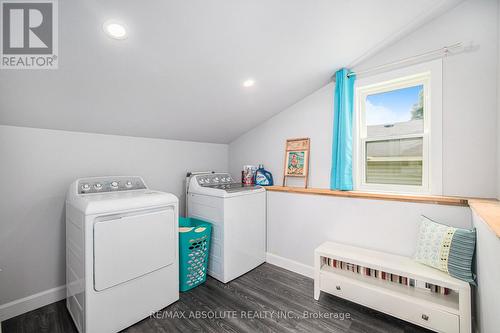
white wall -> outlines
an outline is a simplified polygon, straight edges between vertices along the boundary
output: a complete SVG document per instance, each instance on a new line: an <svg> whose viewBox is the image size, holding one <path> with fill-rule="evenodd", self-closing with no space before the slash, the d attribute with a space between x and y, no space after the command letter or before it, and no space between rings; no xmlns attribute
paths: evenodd
<svg viewBox="0 0 500 333"><path fill-rule="evenodd" d="M452 226L467 228L471 228L471 214L469 208L463 207L375 200L275 192L268 192L267 223L268 221L267 249L268 253L304 264L313 267L313 257L314 249L324 241L329 240L406 256L413 255L416 243L416 236L421 215Z"/></svg>
<svg viewBox="0 0 500 333"><path fill-rule="evenodd" d="M497 81L493 71L497 68L497 2L493 0L467 0L449 12L431 22L359 66L361 68L382 64L460 41L467 42L473 41L477 48L472 51L449 57L443 61L443 194L450 195L481 197L497 197L497 161L496 157L497 129ZM328 188L331 159L331 144L333 113L333 85L331 84L316 92L250 131L231 143L229 148L231 172L236 175L240 172L242 165L264 163L280 184L283 170L284 145L286 138L301 137L311 137L310 186Z"/></svg>
<svg viewBox="0 0 500 333"><path fill-rule="evenodd" d="M477 281L478 285L476 289L476 320L479 332L489 333L490 332L498 332L500 325L499 307L498 302L500 298L500 290L497 285L500 280L500 265L498 259L500 252L500 240L485 222L477 214L473 212L473 223L476 228L477 234L476 259L476 263Z"/></svg>
<svg viewBox="0 0 500 333"><path fill-rule="evenodd" d="M4 126L0 126L0 269L0 305L36 293L65 284L65 240L64 209L65 193L70 183L78 177L113 175L141 175L151 188L171 192L180 197L183 193L183 180L188 170L227 170L227 145L164 140L58 131Z"/></svg>
<svg viewBox="0 0 500 333"><path fill-rule="evenodd" d="M445 194L494 198L497 196L497 123L496 119L497 107L497 86L496 79L498 37L497 18L497 0L467 0L449 12L424 26L397 43L359 65L358 68L367 68L442 47L458 42L473 45L472 50L449 57L443 61L443 190Z"/></svg>
<svg viewBox="0 0 500 333"><path fill-rule="evenodd" d="M286 139L291 138L307 137L311 138L311 145L309 179L310 187L328 187L330 176L332 132L333 124L333 84L329 84L311 95L238 138L229 145L229 160L230 172L235 176L241 174L242 166L246 164L255 164L264 163L265 168L272 172L275 182L280 185L282 181L285 143ZM289 184L294 184L293 178Z"/></svg>
<svg viewBox="0 0 500 333"><path fill-rule="evenodd" d="M498 139L497 146L497 180L498 184L497 191L497 197L500 201L500 4L498 7L497 26L498 30L497 31L497 38L498 43L497 48L497 55L498 59L497 66L497 141Z"/></svg>

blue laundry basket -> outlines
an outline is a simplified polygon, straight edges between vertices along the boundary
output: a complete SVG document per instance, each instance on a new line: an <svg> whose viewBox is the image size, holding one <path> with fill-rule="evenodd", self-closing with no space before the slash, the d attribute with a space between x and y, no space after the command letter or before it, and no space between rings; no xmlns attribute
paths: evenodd
<svg viewBox="0 0 500 333"><path fill-rule="evenodd" d="M187 291L205 282L207 273L212 225L205 221L193 218L189 218L179 217L179 270L180 274L179 281L181 292Z"/></svg>

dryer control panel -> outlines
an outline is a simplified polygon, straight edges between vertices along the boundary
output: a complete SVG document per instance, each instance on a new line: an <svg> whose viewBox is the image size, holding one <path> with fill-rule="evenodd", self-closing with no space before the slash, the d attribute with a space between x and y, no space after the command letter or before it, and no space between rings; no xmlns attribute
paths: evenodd
<svg viewBox="0 0 500 333"><path fill-rule="evenodd" d="M83 194L103 193L112 192L145 189L147 188L142 178L137 176L128 177L124 176L117 176L113 177L100 177L80 179L78 182L78 193Z"/></svg>

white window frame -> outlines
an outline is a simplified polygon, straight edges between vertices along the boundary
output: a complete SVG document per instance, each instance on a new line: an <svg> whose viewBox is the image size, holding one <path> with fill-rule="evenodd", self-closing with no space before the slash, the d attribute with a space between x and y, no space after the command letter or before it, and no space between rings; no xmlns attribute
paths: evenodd
<svg viewBox="0 0 500 333"><path fill-rule="evenodd" d="M355 115L353 160L355 189L362 191L375 192L442 195L442 59L432 61L359 79L355 83ZM367 138L367 128L365 120L365 102L368 95L379 93L415 86L424 85L424 126L423 133L393 136L384 136ZM409 185L381 184L366 183L366 160L365 156L366 142L411 138L419 138L423 137L423 170L421 186Z"/></svg>

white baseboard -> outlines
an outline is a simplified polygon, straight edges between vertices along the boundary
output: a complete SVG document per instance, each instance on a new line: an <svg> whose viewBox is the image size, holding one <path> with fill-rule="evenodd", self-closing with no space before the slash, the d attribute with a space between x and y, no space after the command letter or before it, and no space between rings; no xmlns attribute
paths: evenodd
<svg viewBox="0 0 500 333"><path fill-rule="evenodd" d="M0 323L3 321L38 308L55 302L65 298L66 296L66 286L60 286L33 295L0 305ZM269 253L266 253L266 262L305 276L312 278L314 271L313 267L298 262L293 260ZM1 324L0 326L0 333L1 333Z"/></svg>
<svg viewBox="0 0 500 333"><path fill-rule="evenodd" d="M0 305L0 333L1 333L1 322L11 318L30 311L38 308L55 302L65 298L66 296L66 286L60 286L55 288L51 289L23 298L7 303Z"/></svg>
<svg viewBox="0 0 500 333"><path fill-rule="evenodd" d="M293 260L276 255L270 253L266 253L266 262L280 267L291 271L299 274L305 276L312 278L314 277L314 268L312 267Z"/></svg>

